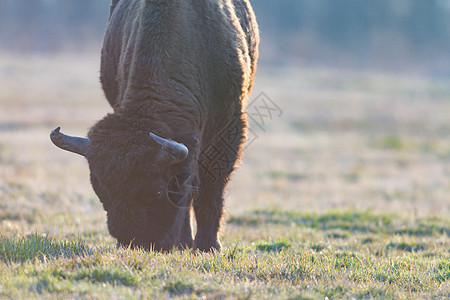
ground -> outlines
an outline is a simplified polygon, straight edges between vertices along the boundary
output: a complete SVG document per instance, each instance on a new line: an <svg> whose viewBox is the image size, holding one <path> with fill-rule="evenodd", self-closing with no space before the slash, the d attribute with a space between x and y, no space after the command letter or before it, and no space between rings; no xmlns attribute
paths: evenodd
<svg viewBox="0 0 450 300"><path fill-rule="evenodd" d="M260 68L248 111L252 130L244 159L227 192L227 219L222 230L223 253L210 254L174 251L168 254L118 249L107 231L105 214L89 183L87 164L83 158L57 149L50 141L49 132L60 124L64 132L84 137L91 125L111 110L103 96L98 81L98 62L96 56L18 57L0 54L0 219L0 298L247 298L251 299L270 298L450 298L450 79L422 75L307 69L280 69Z"/></svg>

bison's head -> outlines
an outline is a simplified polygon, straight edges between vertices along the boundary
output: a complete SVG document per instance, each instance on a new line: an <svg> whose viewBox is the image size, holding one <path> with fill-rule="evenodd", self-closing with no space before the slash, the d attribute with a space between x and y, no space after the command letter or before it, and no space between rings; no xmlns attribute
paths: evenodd
<svg viewBox="0 0 450 300"><path fill-rule="evenodd" d="M55 145L63 149L85 156L89 162L91 182L93 187L107 213L108 228L112 236L116 238L120 245L136 247L162 249L169 249L178 244L181 228L187 215L186 209L190 204L190 191L185 188L175 204L168 191L170 182L177 174L188 173L189 164L187 159L189 152L187 147L183 144L157 136L136 121L127 122L114 115L109 115L92 128L88 138L71 137L61 133L59 127L51 133L51 138Z"/></svg>

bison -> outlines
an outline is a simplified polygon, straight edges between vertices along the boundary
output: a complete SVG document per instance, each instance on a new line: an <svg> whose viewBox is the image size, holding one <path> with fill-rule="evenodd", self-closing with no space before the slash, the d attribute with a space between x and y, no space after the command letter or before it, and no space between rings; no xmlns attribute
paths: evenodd
<svg viewBox="0 0 450 300"><path fill-rule="evenodd" d="M89 163L91 184L107 213L108 230L120 245L165 251L175 247L197 249L201 251L220 251L221 247L218 234L223 216L224 190L242 154L247 125L245 110L253 82L258 54L259 34L253 10L248 0L113 0L102 49L100 79L105 95L114 110L91 128L86 139L63 134L58 126L50 135L55 146L84 156ZM192 207L195 213L197 228L194 240L191 225Z"/></svg>

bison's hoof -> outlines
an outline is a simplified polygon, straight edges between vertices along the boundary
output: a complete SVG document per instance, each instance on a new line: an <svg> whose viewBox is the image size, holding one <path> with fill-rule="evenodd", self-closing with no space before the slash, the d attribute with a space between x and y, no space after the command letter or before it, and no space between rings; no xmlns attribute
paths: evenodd
<svg viewBox="0 0 450 300"><path fill-rule="evenodd" d="M221 252L222 247L219 241L214 241L216 242L208 244L204 243L196 243L198 244L194 246L194 249L199 251L202 252Z"/></svg>

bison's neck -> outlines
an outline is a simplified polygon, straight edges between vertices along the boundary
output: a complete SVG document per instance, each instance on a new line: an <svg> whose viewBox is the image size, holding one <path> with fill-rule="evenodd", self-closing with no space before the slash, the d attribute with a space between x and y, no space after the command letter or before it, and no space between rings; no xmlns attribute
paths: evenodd
<svg viewBox="0 0 450 300"><path fill-rule="evenodd" d="M128 104L115 110L117 114L122 120L126 120L125 124L130 124L129 127L134 127L137 131L142 130L148 132L152 132L165 138L175 140L186 145L195 146L195 140L200 136L201 128L198 119L191 117L196 114L195 109L188 109L184 111L174 105L169 105L167 102L162 104L158 101L148 100L150 101L137 101L126 103Z"/></svg>

